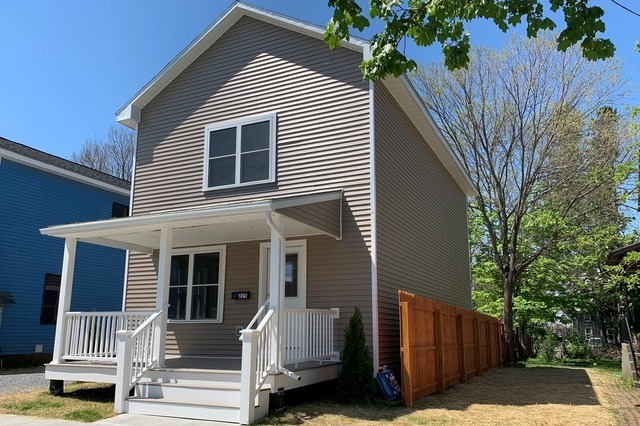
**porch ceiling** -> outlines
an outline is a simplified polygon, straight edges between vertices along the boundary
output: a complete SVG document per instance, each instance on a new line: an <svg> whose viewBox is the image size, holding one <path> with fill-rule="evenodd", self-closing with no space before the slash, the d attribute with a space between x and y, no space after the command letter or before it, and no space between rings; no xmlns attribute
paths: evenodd
<svg viewBox="0 0 640 426"><path fill-rule="evenodd" d="M173 228L173 248L218 244L241 241L266 240L270 238L270 228L265 219L267 213L279 215L284 226L285 237L289 238L309 235L326 234L340 239L342 190L290 197L284 197L239 204L228 204L205 208L178 210L129 217L48 227L39 231L44 235L66 238L76 238L80 241L101 245L140 252L150 253L160 247L160 232L162 228ZM329 220L319 222L315 214L316 210L324 212L330 210Z"/></svg>

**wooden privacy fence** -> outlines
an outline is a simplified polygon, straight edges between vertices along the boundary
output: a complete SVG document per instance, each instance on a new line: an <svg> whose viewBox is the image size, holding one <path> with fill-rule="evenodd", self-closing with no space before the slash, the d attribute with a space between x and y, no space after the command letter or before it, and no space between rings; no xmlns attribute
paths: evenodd
<svg viewBox="0 0 640 426"><path fill-rule="evenodd" d="M445 388L481 374L489 369L502 367L503 333L501 321L490 316L405 292L399 290L400 323L401 327L401 370L403 402L408 407L412 406L414 400L437 391L444 394Z"/></svg>

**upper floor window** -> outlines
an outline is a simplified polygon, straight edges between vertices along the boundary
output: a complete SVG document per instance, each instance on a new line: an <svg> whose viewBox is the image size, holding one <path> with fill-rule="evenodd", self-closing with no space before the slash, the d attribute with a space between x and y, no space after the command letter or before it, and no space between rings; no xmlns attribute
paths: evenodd
<svg viewBox="0 0 640 426"><path fill-rule="evenodd" d="M215 124L207 126L205 130L205 153L204 178L203 185L205 190L244 186L275 181L275 130L276 118L275 114L269 114Z"/></svg>

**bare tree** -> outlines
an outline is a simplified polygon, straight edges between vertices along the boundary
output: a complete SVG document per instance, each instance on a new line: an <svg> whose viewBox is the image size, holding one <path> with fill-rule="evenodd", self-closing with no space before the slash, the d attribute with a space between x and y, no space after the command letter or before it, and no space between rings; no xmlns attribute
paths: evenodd
<svg viewBox="0 0 640 426"><path fill-rule="evenodd" d="M132 172L135 143L135 133L129 129L122 126L112 126L108 129L106 139L102 140L96 137L86 140L78 151L73 152L71 158L75 162L112 175L130 181L132 177Z"/></svg>
<svg viewBox="0 0 640 426"><path fill-rule="evenodd" d="M598 215L605 205L595 205L589 195L603 186L620 183L620 173L610 167L613 154L619 163L626 161L628 152L614 143L589 144L588 124L601 108L610 105L617 105L624 95L625 82L621 80L617 62L595 63L586 61L577 49L571 47L564 54L557 51L555 41L550 35L533 40L514 38L499 52L484 48L475 49L468 69L450 72L442 65L432 65L418 72L413 81L423 94L424 100L470 176L478 194L470 205L481 216L486 235L482 240L496 265L502 282L504 299L503 317L508 361L512 355L513 304L514 290L519 278L533 262L563 239L563 227L573 225L586 215ZM549 209L554 214L543 216L544 220L529 219L542 209Z"/></svg>

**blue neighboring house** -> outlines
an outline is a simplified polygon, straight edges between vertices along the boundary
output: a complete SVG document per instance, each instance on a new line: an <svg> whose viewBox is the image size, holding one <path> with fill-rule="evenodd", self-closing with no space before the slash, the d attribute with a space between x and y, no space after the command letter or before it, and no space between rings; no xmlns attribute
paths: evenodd
<svg viewBox="0 0 640 426"><path fill-rule="evenodd" d="M130 182L112 176L61 158L0 137L0 350L5 366L15 362L16 356L30 355L47 362L53 349L64 240L40 235L39 229L47 226L119 217L128 215ZM76 262L73 294L71 311L121 311L125 262L125 253L120 250L79 243Z"/></svg>

